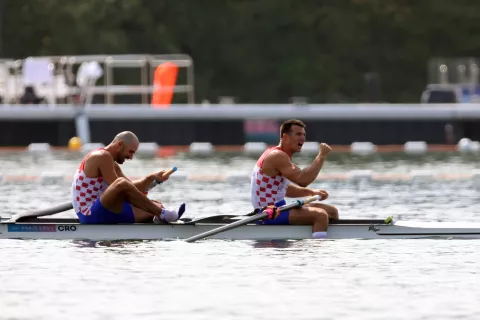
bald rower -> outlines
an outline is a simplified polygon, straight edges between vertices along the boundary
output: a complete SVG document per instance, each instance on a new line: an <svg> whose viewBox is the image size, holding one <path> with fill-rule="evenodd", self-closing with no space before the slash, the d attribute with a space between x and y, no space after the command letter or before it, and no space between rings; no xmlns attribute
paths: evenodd
<svg viewBox="0 0 480 320"><path fill-rule="evenodd" d="M72 203L81 224L111 224L145 222L152 221L156 223L177 221L185 211L185 204L180 205L179 211L167 210L160 201L150 200L147 196L148 190L152 184L162 182L168 179L167 169L149 175L137 181L131 181L123 173L120 166L127 159L132 159L139 146L139 141L136 135L129 131L118 133L108 146L94 150L87 154L76 171L72 185Z"/></svg>

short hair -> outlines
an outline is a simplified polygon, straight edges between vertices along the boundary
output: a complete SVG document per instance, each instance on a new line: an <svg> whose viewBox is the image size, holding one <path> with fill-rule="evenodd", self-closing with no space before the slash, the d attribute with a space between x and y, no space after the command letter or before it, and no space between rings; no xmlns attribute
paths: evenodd
<svg viewBox="0 0 480 320"><path fill-rule="evenodd" d="M280 126L280 136L281 136L285 133L289 133L291 130L292 126L296 125L301 127L304 128L307 126L300 120L295 119L291 119L286 121Z"/></svg>

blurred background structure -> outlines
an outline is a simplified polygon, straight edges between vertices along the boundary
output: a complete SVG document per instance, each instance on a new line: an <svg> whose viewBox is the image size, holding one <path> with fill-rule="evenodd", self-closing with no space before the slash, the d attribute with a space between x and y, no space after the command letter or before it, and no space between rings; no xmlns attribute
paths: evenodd
<svg viewBox="0 0 480 320"><path fill-rule="evenodd" d="M478 23L480 16L473 1L440 2L432 0L418 2L367 0L348 0L331 2L265 1L256 2L231 0L200 3L183 0L174 1L122 0L96 1L54 0L0 0L0 56L15 61L29 57L48 56L161 54L185 54L195 61L195 87L197 104L206 99L216 103L221 96L233 96L238 103L287 103L291 97L300 96L306 97L310 103L323 103L381 101L392 103L417 103L427 84L457 83L478 80L478 74L472 67L478 54L480 45L476 39L480 30ZM127 73L113 77L115 82L135 83L141 79L139 67L136 71L139 76L135 77ZM59 67L69 66L71 62L65 61ZM439 69L443 65L449 67L443 72ZM100 79L100 83L106 84L109 79ZM15 65L12 72L22 66Z"/></svg>
<svg viewBox="0 0 480 320"><path fill-rule="evenodd" d="M347 144L359 139L381 144L398 144L414 139L433 144L456 143L463 137L480 140L480 132L476 128L480 113L471 109L480 96L478 64L480 15L472 1L441 2L430 0L418 2L367 0L348 0L331 2L265 1L211 1L203 3L183 0L174 1L122 0L95 1L55 0L0 0L0 96L4 106L38 105L37 111L55 106L106 106L116 118L111 120L102 112L86 111L93 140L102 141L106 139L96 128L96 120L108 136L126 126L113 123L121 118L148 140L157 139L161 145L186 144L193 139L201 139L217 144L237 144L258 140L269 143L276 139L275 127L285 118L302 116L304 120L314 120L308 127L314 139L325 139L337 144ZM55 124L40 122L33 115L28 127L51 133L39 138L54 145L65 145L70 135L79 134L73 126L62 126L60 120L73 119L74 115L59 114L58 108L52 114ZM158 125L175 127L184 132L181 138L158 138L152 133ZM27 127L27 119L9 109L0 113L0 121L6 131L14 129L10 123L22 118ZM24 145L31 136L27 131L23 140L20 132L10 139L3 131L0 145ZM291 105L301 108L311 107L318 111L309 118L295 112L276 112ZM366 112L359 110L358 106L383 106L381 110ZM217 105L216 122L203 111ZM171 111L186 105L197 108L184 113ZM264 111L258 114L245 111L247 106ZM140 111L125 112L136 105ZM157 109L154 113L145 111L145 107ZM217 136L205 132L217 129ZM116 105L129 106L117 110ZM234 116L241 109L243 115Z"/></svg>

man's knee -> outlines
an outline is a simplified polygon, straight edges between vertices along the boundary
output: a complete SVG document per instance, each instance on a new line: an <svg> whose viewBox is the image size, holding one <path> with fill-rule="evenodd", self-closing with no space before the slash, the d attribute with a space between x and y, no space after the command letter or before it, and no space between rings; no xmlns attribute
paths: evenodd
<svg viewBox="0 0 480 320"><path fill-rule="evenodd" d="M314 215L314 220L315 224L317 222L328 223L329 217L329 215L326 210L318 208L316 208Z"/></svg>
<svg viewBox="0 0 480 320"><path fill-rule="evenodd" d="M328 214L329 218L332 219L338 220L339 216L338 210L335 206L331 206L329 211Z"/></svg>
<svg viewBox="0 0 480 320"><path fill-rule="evenodd" d="M127 179L123 177L119 177L114 181L113 185L117 188L122 191L127 191L132 188L132 183Z"/></svg>

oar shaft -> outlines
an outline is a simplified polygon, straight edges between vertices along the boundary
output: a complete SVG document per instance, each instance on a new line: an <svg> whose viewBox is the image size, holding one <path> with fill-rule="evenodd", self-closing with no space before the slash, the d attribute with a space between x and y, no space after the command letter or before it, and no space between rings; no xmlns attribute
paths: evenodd
<svg viewBox="0 0 480 320"><path fill-rule="evenodd" d="M263 219L268 217L269 213L263 212L245 219L240 220L230 224L222 226L218 228L211 230L205 232L189 238L184 241L188 242L192 242L226 231ZM282 211L288 210L292 208L304 206L302 205L321 199L320 195L307 198L303 200L298 200L292 203L283 206L277 209L281 212Z"/></svg>
<svg viewBox="0 0 480 320"><path fill-rule="evenodd" d="M264 212L248 218L240 220L230 224L225 225L215 229L208 231L186 239L186 242L194 242L200 239L204 238L226 231L236 228L236 227L244 225L257 220L263 219L267 217L268 217L268 213Z"/></svg>
<svg viewBox="0 0 480 320"><path fill-rule="evenodd" d="M62 212L67 211L73 208L72 202L68 202L63 204L48 208L39 210L32 212L28 212L23 214L15 215L10 218L10 221L15 222L20 222L29 218L47 216Z"/></svg>

